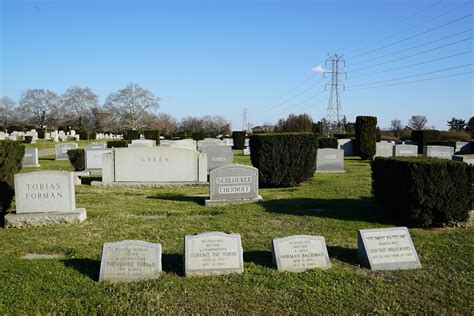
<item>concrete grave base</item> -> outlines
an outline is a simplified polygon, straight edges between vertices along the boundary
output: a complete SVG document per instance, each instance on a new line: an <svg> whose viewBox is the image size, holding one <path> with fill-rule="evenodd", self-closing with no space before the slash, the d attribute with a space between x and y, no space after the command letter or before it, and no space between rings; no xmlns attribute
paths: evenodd
<svg viewBox="0 0 474 316"><path fill-rule="evenodd" d="M22 165L22 167L41 167L41 165L39 164L35 165Z"/></svg>
<svg viewBox="0 0 474 316"><path fill-rule="evenodd" d="M205 202L205 206L220 206L238 204L244 204L253 203L261 201L263 201L263 199L260 195L256 198L251 199L231 200L214 200L206 199Z"/></svg>
<svg viewBox="0 0 474 316"><path fill-rule="evenodd" d="M80 177L86 176L90 176L90 172L88 171L75 171L74 173L73 171L74 179L74 184L75 186L82 185L82 181Z"/></svg>
<svg viewBox="0 0 474 316"><path fill-rule="evenodd" d="M64 212L32 213L18 214L12 213L8 213L5 217L5 228L20 228L32 226L45 226L59 224L79 223L85 221L87 217L86 210L85 208L79 208L72 212Z"/></svg>
<svg viewBox="0 0 474 316"><path fill-rule="evenodd" d="M210 183L206 182L108 182L92 181L91 184L92 186L113 187L208 187Z"/></svg>
<svg viewBox="0 0 474 316"><path fill-rule="evenodd" d="M346 171L346 170L330 171L325 171L319 170L315 172L318 173L345 173Z"/></svg>

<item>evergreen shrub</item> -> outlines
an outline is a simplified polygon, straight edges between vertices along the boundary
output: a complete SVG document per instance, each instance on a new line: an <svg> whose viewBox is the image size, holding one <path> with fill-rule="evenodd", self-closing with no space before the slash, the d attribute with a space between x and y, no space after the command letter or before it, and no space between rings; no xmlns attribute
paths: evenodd
<svg viewBox="0 0 474 316"><path fill-rule="evenodd" d="M280 133L278 134L264 134L252 135L250 139L251 161L253 166L259 170L259 181L262 186L273 187L283 187L294 186L312 177L315 170L318 139L317 134L307 133Z"/></svg>
<svg viewBox="0 0 474 316"><path fill-rule="evenodd" d="M398 224L419 227L450 225L467 220L472 205L473 193L474 167L462 162L421 157L417 158L392 158L377 157L372 164L372 190L376 201L382 208L385 218L397 220Z"/></svg>
<svg viewBox="0 0 474 316"><path fill-rule="evenodd" d="M245 145L246 133L245 131L234 131L232 132L233 144L233 149L244 149Z"/></svg>
<svg viewBox="0 0 474 316"><path fill-rule="evenodd" d="M377 126L377 118L372 116L359 116L356 118L355 129L355 135L354 146L355 154L360 157L364 160L372 159L376 152Z"/></svg>
<svg viewBox="0 0 474 316"><path fill-rule="evenodd" d="M0 204L2 211L0 212L6 212L10 208L14 193L14 175L20 172L25 150L24 146L18 142L6 140L0 142Z"/></svg>

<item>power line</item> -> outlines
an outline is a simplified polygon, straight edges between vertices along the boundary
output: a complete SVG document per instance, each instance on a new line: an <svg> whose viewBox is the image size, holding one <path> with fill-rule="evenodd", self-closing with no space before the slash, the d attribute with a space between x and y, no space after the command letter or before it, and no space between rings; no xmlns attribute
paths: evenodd
<svg viewBox="0 0 474 316"><path fill-rule="evenodd" d="M474 73L474 71L468 71L470 72L466 72L455 74L442 76L424 79L410 81L385 85L358 88L354 89L348 89L345 91L352 91L369 89L373 88L377 88L394 86L407 84L421 82L434 80L439 79L452 77L470 74Z"/></svg>
<svg viewBox="0 0 474 316"><path fill-rule="evenodd" d="M394 59L384 62L380 63L370 66L357 69L356 69L351 72L356 72L360 70L364 70L373 68L382 65L405 59L427 53L440 49L451 46L473 39L472 35L471 37L440 46L427 50L410 55Z"/></svg>
<svg viewBox="0 0 474 316"><path fill-rule="evenodd" d="M368 62L397 54L403 52L417 48L431 44L437 42L465 33L474 30L474 28L472 28L467 30L450 35L439 39L434 40L429 42L414 46L384 55L379 56L366 60L354 63L349 66L353 67L352 66Z"/></svg>
<svg viewBox="0 0 474 316"><path fill-rule="evenodd" d="M464 16L435 27L425 31L416 34L397 41L368 51L350 58L350 59L354 59L382 49L390 47L406 41L417 37L426 34L435 30L439 29L457 22L472 16L474 14L472 13L469 14Z"/></svg>
<svg viewBox="0 0 474 316"><path fill-rule="evenodd" d="M410 78L420 76L436 73L450 70L457 69L469 66L473 66L474 64L474 63L469 63L471 64L466 64L464 65L447 68L418 74L401 77L390 79L362 84L351 85L350 88L355 87L370 85L387 82L393 81Z"/></svg>
<svg viewBox="0 0 474 316"><path fill-rule="evenodd" d="M322 77L321 80L317 82L316 83L309 86L299 93L287 99L283 102L282 102L274 107L272 108L274 109L286 104L291 101L307 92L308 91L312 88L320 84L323 79Z"/></svg>
<svg viewBox="0 0 474 316"><path fill-rule="evenodd" d="M295 108L309 101L310 100L315 98L323 94L326 90L324 88L323 90L301 101L295 104L289 105L291 106L286 107L278 112L276 115L280 115L287 111L287 110L291 108Z"/></svg>
<svg viewBox="0 0 474 316"><path fill-rule="evenodd" d="M396 70L403 69L407 68L421 65L446 59L463 55L474 52L474 50L469 50L471 51L467 51L460 53L448 56L446 56L430 60L423 62L416 63L393 68L386 70L375 72L364 74L359 75L357 76L349 77L348 80L351 79L379 74L388 72Z"/></svg>

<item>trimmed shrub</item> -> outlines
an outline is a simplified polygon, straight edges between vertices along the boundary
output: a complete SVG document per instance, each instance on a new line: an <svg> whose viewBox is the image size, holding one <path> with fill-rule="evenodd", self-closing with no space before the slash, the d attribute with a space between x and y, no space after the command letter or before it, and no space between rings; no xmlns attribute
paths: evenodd
<svg viewBox="0 0 474 316"><path fill-rule="evenodd" d="M355 135L354 146L355 154L365 160L372 159L376 152L377 126L377 118L372 116L357 116L355 126Z"/></svg>
<svg viewBox="0 0 474 316"><path fill-rule="evenodd" d="M134 130L127 130L123 132L123 139L126 140L132 140L139 139L140 137L140 133L138 131Z"/></svg>
<svg viewBox="0 0 474 316"><path fill-rule="evenodd" d="M40 139L44 139L45 137L46 129L44 128L39 128L36 130L38 134L38 138Z"/></svg>
<svg viewBox="0 0 474 316"><path fill-rule="evenodd" d="M24 143L29 144L32 142L33 137L31 136L25 136L24 139Z"/></svg>
<svg viewBox="0 0 474 316"><path fill-rule="evenodd" d="M232 132L233 144L233 149L244 149L245 145L246 133L245 131L234 131Z"/></svg>
<svg viewBox="0 0 474 316"><path fill-rule="evenodd" d="M157 147L159 145L160 141L160 131L158 130L145 130L143 133L145 137L145 139L154 140L156 140Z"/></svg>
<svg viewBox="0 0 474 316"><path fill-rule="evenodd" d="M318 139L318 148L332 148L337 149L338 147L338 139L334 137L324 137Z"/></svg>
<svg viewBox="0 0 474 316"><path fill-rule="evenodd" d="M355 138L355 134L346 133L344 134L334 134L334 137L338 139L351 139Z"/></svg>
<svg viewBox="0 0 474 316"><path fill-rule="evenodd" d="M377 157L372 164L372 189L376 202L383 207L382 210L387 218L396 220L402 225L423 227L432 226L450 225L467 220L472 201L474 173L474 168L466 163L430 158L387 158Z"/></svg>
<svg viewBox="0 0 474 316"><path fill-rule="evenodd" d="M79 130L75 132L80 136L80 140L95 140L96 138L96 132L89 132L85 130Z"/></svg>
<svg viewBox="0 0 474 316"><path fill-rule="evenodd" d="M107 148L115 148L128 147L129 141L125 140L115 140L113 141L107 141Z"/></svg>
<svg viewBox="0 0 474 316"><path fill-rule="evenodd" d="M197 141L202 140L205 138L204 135L204 133L200 132L195 132L197 133L192 133L192 136L193 140Z"/></svg>
<svg viewBox="0 0 474 316"><path fill-rule="evenodd" d="M85 153L84 149L72 149L67 151L67 154L70 162L73 166L75 171L81 171L85 170Z"/></svg>
<svg viewBox="0 0 474 316"><path fill-rule="evenodd" d="M318 139L317 134L307 133L282 133L280 134L264 134L252 135L250 138L251 160L253 166L259 170L259 180L262 186L273 187L283 187L294 186L312 177L315 170Z"/></svg>
<svg viewBox="0 0 474 316"><path fill-rule="evenodd" d="M96 140L97 138L97 133L95 131L91 131L90 133L89 131L89 140Z"/></svg>
<svg viewBox="0 0 474 316"><path fill-rule="evenodd" d="M417 143L418 147L418 153L421 154L423 153L423 148L428 142L433 141L440 141L441 139L441 132L437 130L413 130L412 133L411 139Z"/></svg>
<svg viewBox="0 0 474 316"><path fill-rule="evenodd" d="M6 212L10 208L14 193L14 174L19 173L21 169L25 150L23 145L18 142L10 141L4 140L6 141L0 141L0 200L1 212Z"/></svg>

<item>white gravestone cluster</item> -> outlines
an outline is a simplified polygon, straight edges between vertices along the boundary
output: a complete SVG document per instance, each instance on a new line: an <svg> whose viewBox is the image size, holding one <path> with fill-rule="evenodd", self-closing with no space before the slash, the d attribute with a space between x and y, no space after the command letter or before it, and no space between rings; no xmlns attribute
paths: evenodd
<svg viewBox="0 0 474 316"><path fill-rule="evenodd" d="M15 174L14 180L16 203L16 213L8 213L5 217L5 227L13 227L40 226L61 223L83 222L86 218L86 209L76 209L74 181L72 173L63 171L38 171L34 172Z"/></svg>
<svg viewBox="0 0 474 316"><path fill-rule="evenodd" d="M259 194L258 169L248 166L234 164L215 169L210 172L210 182L209 199L205 201L205 205L211 206L216 205L238 204L256 202L262 200L262 198Z"/></svg>
<svg viewBox="0 0 474 316"><path fill-rule="evenodd" d="M344 150L342 149L326 148L322 148L317 150L316 168L316 172L323 173L338 173L345 172L344 167Z"/></svg>

